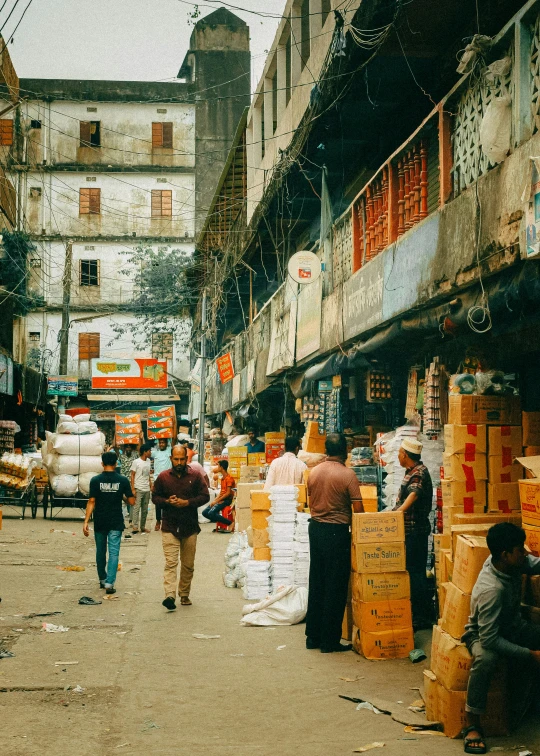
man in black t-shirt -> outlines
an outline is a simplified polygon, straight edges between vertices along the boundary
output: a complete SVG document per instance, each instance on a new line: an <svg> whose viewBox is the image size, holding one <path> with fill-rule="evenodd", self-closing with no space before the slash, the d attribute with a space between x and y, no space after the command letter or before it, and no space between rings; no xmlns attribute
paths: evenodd
<svg viewBox="0 0 540 756"><path fill-rule="evenodd" d="M114 451L107 451L102 456L103 473L92 478L90 484L90 496L87 505L83 530L84 536L89 537L89 521L93 512L94 518L94 533L96 545L96 564L101 588L105 588L108 595L116 592L114 586L118 565L121 540L124 527L124 519L122 509L122 503L125 496L128 505L133 506L135 501L129 480L124 476L116 472L117 456Z"/></svg>

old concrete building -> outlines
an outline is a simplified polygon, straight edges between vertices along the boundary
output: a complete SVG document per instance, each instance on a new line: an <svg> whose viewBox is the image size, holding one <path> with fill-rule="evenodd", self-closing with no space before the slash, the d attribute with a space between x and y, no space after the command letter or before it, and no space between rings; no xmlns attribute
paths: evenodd
<svg viewBox="0 0 540 756"><path fill-rule="evenodd" d="M227 10L219 9L199 21L194 27L190 48L175 83L156 82L24 79L20 84L24 101L17 116L11 170L20 190L20 228L28 233L37 246L31 265L31 282L38 306L17 324L14 338L20 361L32 357L38 364L44 355L48 372L57 372L67 248L71 254L69 347L67 373L88 380L91 358L151 357L168 360L170 377L178 390L189 371L188 350L189 324L180 306L160 333L149 334L145 344L132 333L129 304L134 292L128 262L131 251L141 243L165 255L173 248L192 254L198 214L210 204L216 179L229 150L235 124L249 100L250 74L249 33L247 25ZM116 331L122 322L126 327L120 337Z"/></svg>

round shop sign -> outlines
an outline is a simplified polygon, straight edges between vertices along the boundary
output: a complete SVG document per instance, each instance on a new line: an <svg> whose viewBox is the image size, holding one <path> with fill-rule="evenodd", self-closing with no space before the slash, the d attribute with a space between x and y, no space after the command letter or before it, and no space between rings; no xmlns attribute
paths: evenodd
<svg viewBox="0 0 540 756"><path fill-rule="evenodd" d="M290 258L288 265L288 270L289 274L294 281L300 284L308 284L317 280L321 273L321 263L317 255L312 252L306 251L299 251Z"/></svg>

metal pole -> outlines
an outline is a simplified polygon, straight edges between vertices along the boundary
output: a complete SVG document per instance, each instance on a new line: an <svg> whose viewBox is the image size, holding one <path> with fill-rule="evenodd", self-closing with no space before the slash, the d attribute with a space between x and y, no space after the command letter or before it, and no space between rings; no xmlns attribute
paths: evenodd
<svg viewBox="0 0 540 756"><path fill-rule="evenodd" d="M206 372L206 341L207 319L207 292L204 288L202 299L201 324L201 363L200 386L200 400L199 431L198 457L200 465L204 463L204 437L205 415Z"/></svg>
<svg viewBox="0 0 540 756"><path fill-rule="evenodd" d="M66 247L66 254L63 278L63 297L62 322L60 334L59 369L59 375L67 375L68 357L69 335L70 320L69 322L72 272L72 261L73 257L72 242L68 241ZM60 414L65 407L66 402L65 397L58 397L58 414Z"/></svg>

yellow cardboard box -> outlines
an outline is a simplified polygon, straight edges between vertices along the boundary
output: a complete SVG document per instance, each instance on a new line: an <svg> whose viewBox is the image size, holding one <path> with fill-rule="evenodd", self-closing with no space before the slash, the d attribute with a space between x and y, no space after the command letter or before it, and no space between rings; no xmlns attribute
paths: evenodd
<svg viewBox="0 0 540 756"><path fill-rule="evenodd" d="M454 518L454 524L481 523L490 523L494 524L498 522L511 522L521 527L521 513L516 511L507 513L497 512L490 512L482 514L457 514Z"/></svg>
<svg viewBox="0 0 540 756"><path fill-rule="evenodd" d="M410 652L414 649L414 638L412 626L408 628L384 631L379 631L372 633L361 630L357 630L357 634L360 638L361 654L368 659L389 659L406 658Z"/></svg>
<svg viewBox="0 0 540 756"><path fill-rule="evenodd" d="M429 722L435 722L439 721L439 715L438 704L439 700L438 687L441 686L432 670L424 670L423 675L424 691L425 713L426 717Z"/></svg>
<svg viewBox="0 0 540 756"><path fill-rule="evenodd" d="M259 466L253 465L248 465L242 464L240 468L240 482L257 482L260 478L260 470Z"/></svg>
<svg viewBox="0 0 540 756"><path fill-rule="evenodd" d="M235 529L239 531L247 531L248 527L251 527L252 521L252 511L248 508L235 508Z"/></svg>
<svg viewBox="0 0 540 756"><path fill-rule="evenodd" d="M447 583L446 598L442 615L441 628L455 639L460 639L463 634L465 626L469 620L471 595L463 593L457 586L452 583Z"/></svg>
<svg viewBox="0 0 540 756"><path fill-rule="evenodd" d="M473 453L487 453L487 442L486 425L462 425L448 424L444 426L444 446L446 452L452 454Z"/></svg>
<svg viewBox="0 0 540 756"><path fill-rule="evenodd" d="M514 462L512 457L497 455L488 455L488 481L493 484L517 482L523 475L523 469L519 464Z"/></svg>
<svg viewBox="0 0 540 756"><path fill-rule="evenodd" d="M448 534L433 534L434 547L434 551L436 558L441 549L451 549L451 536Z"/></svg>
<svg viewBox="0 0 540 756"><path fill-rule="evenodd" d="M326 446L325 448L326 437L321 436L317 438L309 437L304 437L303 442L303 450L309 453L326 454Z"/></svg>
<svg viewBox="0 0 540 756"><path fill-rule="evenodd" d="M465 536L458 536L454 559L453 574L452 581L465 593L471 593L485 561L490 554L485 538L478 536Z"/></svg>
<svg viewBox="0 0 540 756"><path fill-rule="evenodd" d="M469 455L461 454L449 454L445 452L443 456L444 474L444 478L466 483L471 491L476 490L476 481L487 480L487 454L479 454Z"/></svg>
<svg viewBox="0 0 540 756"><path fill-rule="evenodd" d="M346 640L350 642L352 638L353 628L353 611L351 603L347 603L345 610L343 619L342 624L342 639Z"/></svg>
<svg viewBox="0 0 540 756"><path fill-rule="evenodd" d="M404 571L402 572L393 572L374 574L352 573L352 595L353 599L359 602L375 602L385 600L410 599L410 580L408 572Z"/></svg>
<svg viewBox="0 0 540 756"><path fill-rule="evenodd" d="M449 582L450 578L448 574L448 565L447 556L451 558L451 549L441 549L440 554L440 558L439 562L440 566L440 582Z"/></svg>
<svg viewBox="0 0 540 756"><path fill-rule="evenodd" d="M228 457L230 461L240 459L247 461L248 452L247 451L247 446L234 446L230 447L227 447L228 453Z"/></svg>
<svg viewBox="0 0 540 756"><path fill-rule="evenodd" d="M492 525L491 523L466 523L464 524L454 525L451 527L452 547L452 556L454 556L456 552L458 535L469 535L486 537L488 531Z"/></svg>
<svg viewBox="0 0 540 756"><path fill-rule="evenodd" d="M443 515L443 533L446 535L450 535L452 526L458 523L458 519L460 515L464 515L467 517L471 516L471 513L466 513L459 507L443 507L442 513ZM481 506L475 506L472 511L472 515L480 515L484 514L484 508Z"/></svg>
<svg viewBox="0 0 540 756"><path fill-rule="evenodd" d="M437 589L438 593L439 611L439 616L443 615L442 614L446 599L448 588L450 584L448 581L443 583L439 583Z"/></svg>
<svg viewBox="0 0 540 756"><path fill-rule="evenodd" d="M319 434L319 425L318 421L309 421L306 423L305 438L312 438L318 439L322 438L325 439L327 434Z"/></svg>
<svg viewBox="0 0 540 756"><path fill-rule="evenodd" d="M388 543L352 543L351 555L352 567L354 572L363 573L380 573L400 571L405 570L406 558L405 549L405 545L403 541L397 541Z"/></svg>
<svg viewBox="0 0 540 756"><path fill-rule="evenodd" d="M295 485L298 490L298 502L304 504L307 502L307 489L305 484L295 484Z"/></svg>
<svg viewBox="0 0 540 756"><path fill-rule="evenodd" d="M352 641L353 649L357 654L362 655L362 652L360 636L360 629L353 625L352 630Z"/></svg>
<svg viewBox="0 0 540 756"><path fill-rule="evenodd" d="M258 529L259 530L268 528L268 518L271 512L267 510L252 510L251 515L251 524L254 530Z"/></svg>
<svg viewBox="0 0 540 756"><path fill-rule="evenodd" d="M253 556L254 560L261 561L270 561L271 557L271 549L267 547L261 548L253 548Z"/></svg>
<svg viewBox="0 0 540 756"><path fill-rule="evenodd" d="M488 512L495 512L508 513L512 511L520 511L520 506L519 485L517 482L495 483L488 483Z"/></svg>
<svg viewBox="0 0 540 756"><path fill-rule="evenodd" d="M258 529L252 528L252 534L253 548L264 548L268 547L269 541L269 536L267 528L263 529Z"/></svg>
<svg viewBox="0 0 540 756"><path fill-rule="evenodd" d="M460 508L462 512L471 512L476 508L480 508L484 509L486 504L486 484L484 480L477 480L475 486L462 482L451 479L442 479L441 484L443 503L443 507L455 507Z"/></svg>
<svg viewBox="0 0 540 756"><path fill-rule="evenodd" d="M374 633L382 631L408 629L412 626L411 604L409 599L403 599L368 602L358 602L353 599L352 604L353 619L354 625L360 628L361 632Z"/></svg>
<svg viewBox="0 0 540 756"><path fill-rule="evenodd" d="M539 557L540 555L540 521L538 521L538 526L530 525L526 524L523 526L526 536L526 545L530 551L534 556Z"/></svg>
<svg viewBox="0 0 540 756"><path fill-rule="evenodd" d="M352 543L372 543L391 542L404 540L404 517L402 512L382 512L378 513L354 513L352 516Z"/></svg>
<svg viewBox="0 0 540 756"><path fill-rule="evenodd" d="M265 510L269 511L271 506L271 502L269 493L264 491L251 491L251 510Z"/></svg>
<svg viewBox="0 0 540 756"><path fill-rule="evenodd" d="M253 466L262 466L266 465L266 453L248 453L248 465Z"/></svg>
<svg viewBox="0 0 540 756"><path fill-rule="evenodd" d="M443 686L450 690L466 691L472 661L472 657L464 644L454 638L442 629L440 625L435 625L433 629L431 653L431 669Z"/></svg>
<svg viewBox="0 0 540 756"><path fill-rule="evenodd" d="M521 425L521 406L519 397L512 396L506 397L479 395L449 395L449 423L464 425L474 424L497 425Z"/></svg>
<svg viewBox="0 0 540 756"><path fill-rule="evenodd" d="M378 505L377 486L373 485L368 485L364 486L360 485L360 491L364 512L369 513L374 513L378 512Z"/></svg>
<svg viewBox="0 0 540 756"><path fill-rule="evenodd" d="M522 426L490 426L488 430L488 451L489 455L500 455L507 459L521 456L522 452Z"/></svg>
<svg viewBox="0 0 540 756"><path fill-rule="evenodd" d="M265 444L279 444L285 442L285 433L280 431L278 432L269 432L265 433Z"/></svg>
<svg viewBox="0 0 540 756"><path fill-rule="evenodd" d="M518 458L518 460L526 469L534 477L519 481L519 486L520 500L523 523L540 526L540 456Z"/></svg>
<svg viewBox="0 0 540 756"><path fill-rule="evenodd" d="M522 412L522 446L540 446L540 412Z"/></svg>
<svg viewBox="0 0 540 756"><path fill-rule="evenodd" d="M251 493L257 491L262 491L264 485L262 481L250 483L239 482L237 485L237 492L235 502L236 509L250 509L251 503Z"/></svg>

